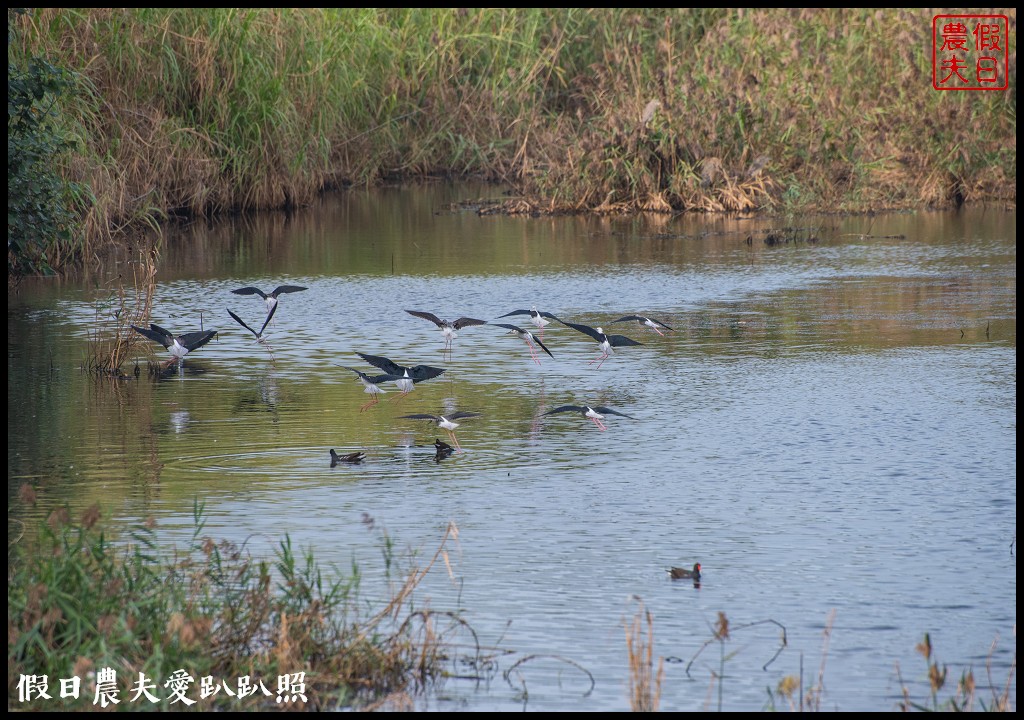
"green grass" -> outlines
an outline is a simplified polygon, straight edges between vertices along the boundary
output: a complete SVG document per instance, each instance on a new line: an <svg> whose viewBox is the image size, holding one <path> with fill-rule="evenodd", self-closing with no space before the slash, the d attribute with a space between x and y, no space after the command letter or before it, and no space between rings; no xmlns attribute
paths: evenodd
<svg viewBox="0 0 1024 720"><path fill-rule="evenodd" d="M931 88L931 13L917 10L747 10L646 8L420 9L415 8L269 9L49 9L13 18L9 63L38 55L74 72L78 91L61 106L65 131L83 141L62 167L66 177L90 188L84 253L128 227L159 223L167 214L199 215L258 208L286 208L306 204L323 190L421 177L480 176L512 185L520 194L504 209L552 212L873 210L986 202L1016 203L1015 83L1007 92L939 92Z"/></svg>
<svg viewBox="0 0 1024 720"><path fill-rule="evenodd" d="M21 537L8 554L9 707L20 710L91 709L105 668L114 669L118 710L182 708L163 684L178 670L193 678L186 694L202 710L259 710L276 708L280 678L301 682L305 701L292 706L309 710L403 706L442 683L450 638L466 625L455 613L437 613L412 606L409 595L454 537L450 527L431 561L398 580L393 596L376 606L360 595L360 571L354 564L347 572L321 568L310 551L298 552L285 535L272 560L255 559L242 547L204 537L202 507L196 506L194 535L188 548L167 553L152 522L134 526L116 544L102 529L99 510L94 507L73 522L66 511L55 511L31 541ZM261 680L270 692L239 698L223 692L200 701L199 683L204 676L237 689L237 678L249 677L254 684ZM47 677L50 699L35 694L20 702L23 681ZM155 704L144 698L130 702L141 674L154 685ZM59 679L80 678L81 697L61 699ZM392 543L384 533L381 546L389 569L394 561Z"/></svg>

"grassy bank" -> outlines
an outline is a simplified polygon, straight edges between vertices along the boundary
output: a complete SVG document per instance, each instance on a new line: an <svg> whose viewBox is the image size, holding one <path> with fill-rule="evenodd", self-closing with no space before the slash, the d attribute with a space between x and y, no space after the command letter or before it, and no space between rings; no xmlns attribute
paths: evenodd
<svg viewBox="0 0 1024 720"><path fill-rule="evenodd" d="M40 55L76 73L76 90L61 102L61 123L82 142L66 158L62 173L92 190L83 218L84 254L127 229L171 215L301 206L326 189L416 177L478 175L511 185L518 196L497 210L511 212L810 210L858 210L1016 200L1015 68L1011 65L1011 89L1004 92L939 92L931 88L931 12L906 10L458 9L334 9L329 10L145 9L38 9L13 19L9 63ZM1010 16L1010 54L1015 59L1015 10L1000 10Z"/></svg>
<svg viewBox="0 0 1024 720"><path fill-rule="evenodd" d="M297 553L285 536L272 562L253 558L244 548L204 537L202 511L197 507L192 545L169 556L152 522L132 528L126 542L112 543L102 530L99 510L93 507L77 519L56 510L31 539L19 538L8 553L8 708L16 710L169 709L228 710L304 709L405 709L443 682L454 638L471 635L457 615L415 608L410 598L415 587L454 540L454 528L449 527L432 559L401 574L387 534L380 538L387 567L396 573L391 597L375 604L360 595L360 570L354 566L347 572L321 568L309 552ZM62 696L61 681L79 678L78 695ZM150 695L136 692L143 676ZM246 696L242 677L255 692ZM180 676L179 694L170 679Z"/></svg>

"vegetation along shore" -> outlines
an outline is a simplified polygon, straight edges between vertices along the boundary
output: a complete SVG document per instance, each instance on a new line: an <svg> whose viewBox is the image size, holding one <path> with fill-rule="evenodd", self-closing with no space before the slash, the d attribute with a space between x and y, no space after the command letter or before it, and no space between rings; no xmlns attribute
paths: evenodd
<svg viewBox="0 0 1024 720"><path fill-rule="evenodd" d="M1010 89L990 92L939 92L932 87L932 11L843 9L385 9L36 8L9 12L9 274L58 272L171 217L303 206L324 191L420 178L485 177L514 193L483 212L863 211L1016 200L1015 9L982 11L1009 16Z"/></svg>

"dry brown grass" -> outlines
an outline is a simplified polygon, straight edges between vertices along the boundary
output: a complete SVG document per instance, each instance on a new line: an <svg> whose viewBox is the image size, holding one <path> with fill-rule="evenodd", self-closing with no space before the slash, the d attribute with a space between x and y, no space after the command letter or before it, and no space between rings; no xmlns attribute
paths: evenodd
<svg viewBox="0 0 1024 720"><path fill-rule="evenodd" d="M151 315L153 299L155 293L158 253L154 247L136 246L122 265L126 270L109 283L107 294L96 303L95 324L90 333L86 366L92 372L115 376L122 375L122 367L140 342L141 337L131 329L132 325L146 326Z"/></svg>
<svg viewBox="0 0 1024 720"><path fill-rule="evenodd" d="M655 668L654 653L653 618L649 610L645 609L641 600L637 599L639 607L632 620L625 624L629 674L629 697L631 710L635 712L658 712L664 674L664 658L659 657Z"/></svg>

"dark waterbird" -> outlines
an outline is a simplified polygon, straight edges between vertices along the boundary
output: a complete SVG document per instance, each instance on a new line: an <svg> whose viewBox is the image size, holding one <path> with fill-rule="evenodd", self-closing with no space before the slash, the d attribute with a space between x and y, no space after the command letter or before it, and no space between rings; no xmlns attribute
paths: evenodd
<svg viewBox="0 0 1024 720"><path fill-rule="evenodd" d="M531 332L523 329L515 325L502 323L492 323L494 326L504 328L508 330L507 334L515 335L524 341L527 345L535 362L539 365L541 364L534 345L539 347L546 353L553 358L552 354L542 341Z"/></svg>
<svg viewBox="0 0 1024 720"><path fill-rule="evenodd" d="M637 315L628 315L611 322L616 323L634 321L655 331L660 335L664 336L663 332L659 330L659 326L671 331L674 329L657 320L645 316Z"/></svg>
<svg viewBox="0 0 1024 720"><path fill-rule="evenodd" d="M675 567L671 567L668 572L672 580L688 579L692 579L695 583L699 583L701 576L701 567L700 563L695 563L692 570Z"/></svg>
<svg viewBox="0 0 1024 720"><path fill-rule="evenodd" d="M421 413L411 414L400 416L400 418L409 419L419 419L430 420L437 424L438 427L447 431L457 450L461 451L461 447L455 435L454 430L462 424L454 421L475 417L479 417L481 413L461 411L446 415L436 415Z"/></svg>
<svg viewBox="0 0 1024 720"><path fill-rule="evenodd" d="M346 463L353 464L358 463L365 459L366 455L362 452L354 452L343 455L338 455L334 449L330 449L331 463L331 468L341 463Z"/></svg>
<svg viewBox="0 0 1024 720"><path fill-rule="evenodd" d="M584 417L590 420L603 432L607 429L601 420L604 420L606 415L615 415L631 419L635 418L610 408L602 406L587 406L563 405L542 414L546 416L566 412L575 412L579 413Z"/></svg>
<svg viewBox="0 0 1024 720"><path fill-rule="evenodd" d="M435 452L435 461L438 462L452 455L454 451L454 447L436 438L434 442Z"/></svg>
<svg viewBox="0 0 1024 720"><path fill-rule="evenodd" d="M132 325L131 328L152 341L160 344L170 351L172 356L167 362L168 364L182 360L189 353L205 345L218 334L215 330L184 333L176 336L169 331L151 322L149 329Z"/></svg>
<svg viewBox="0 0 1024 720"><path fill-rule="evenodd" d="M588 364L599 361L597 368L600 368L603 363L613 352L613 347L636 346L642 343L622 335L611 335L604 333L603 328L599 327L596 328L585 325L558 320L563 324L589 336L599 343L599 348L602 352L601 356L588 362Z"/></svg>
<svg viewBox="0 0 1024 720"><path fill-rule="evenodd" d="M269 313L277 306L279 295L286 293L291 293L308 290L308 287L293 285L281 285L268 294L258 288L249 286L230 291L235 294L244 295L257 295L264 299L268 313Z"/></svg>

